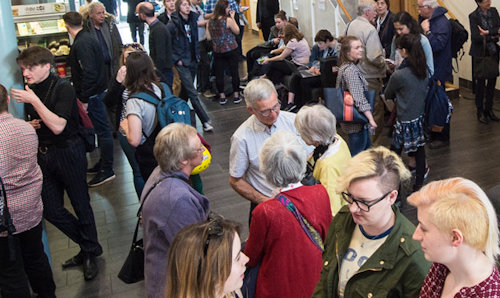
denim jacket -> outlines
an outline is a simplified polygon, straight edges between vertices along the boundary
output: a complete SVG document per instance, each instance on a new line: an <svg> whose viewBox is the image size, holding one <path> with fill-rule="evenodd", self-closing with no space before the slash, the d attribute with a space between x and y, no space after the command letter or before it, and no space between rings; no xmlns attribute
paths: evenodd
<svg viewBox="0 0 500 298"><path fill-rule="evenodd" d="M422 284L431 264L426 260L418 242L412 240L412 235L415 229L414 225L401 213L397 207L393 206L393 211L396 215L395 224L387 239L348 281L344 291L344 297L402 297L407 298L418 297ZM323 266L320 280L315 289L313 297L339 297L338 292L339 275L341 262L349 246L354 229L356 225L349 211L349 206L344 206L335 217L329 227L323 254Z"/></svg>

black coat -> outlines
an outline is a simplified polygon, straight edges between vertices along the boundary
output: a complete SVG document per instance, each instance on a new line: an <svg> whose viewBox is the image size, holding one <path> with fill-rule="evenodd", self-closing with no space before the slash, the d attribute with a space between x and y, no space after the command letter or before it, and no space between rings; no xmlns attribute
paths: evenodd
<svg viewBox="0 0 500 298"><path fill-rule="evenodd" d="M279 0L258 0L257 4L256 21L258 22L262 22L264 18L265 19L274 18L274 15L278 13L279 11Z"/></svg>
<svg viewBox="0 0 500 298"><path fill-rule="evenodd" d="M82 30L77 33L68 58L68 63L71 68L72 80L77 96L82 102L87 103L90 97L99 93L100 93L106 89L106 80L104 68L103 56L100 45L97 40L93 38L89 32Z"/></svg>
<svg viewBox="0 0 500 298"><path fill-rule="evenodd" d="M482 27L481 25L480 8L478 7L475 11L470 14L469 13L471 44L469 55L476 57L483 55L483 38L479 32L478 25ZM500 25L500 18L497 9L491 6L490 10L492 14L491 27L489 28L482 28L489 30L490 34L486 36L486 42L492 41L496 43L499 40L497 36ZM498 46L497 44L497 57L498 55Z"/></svg>
<svg viewBox="0 0 500 298"><path fill-rule="evenodd" d="M146 0L126 0L128 6L127 23L138 23L142 22L136 14L136 9L137 5L141 2L143 2Z"/></svg>
<svg viewBox="0 0 500 298"><path fill-rule="evenodd" d="M168 69L171 69L173 65L172 60L172 48L171 37L166 25L158 20L150 25L149 43L150 55L158 71L164 76ZM165 79L164 77L160 78L164 81Z"/></svg>
<svg viewBox="0 0 500 298"><path fill-rule="evenodd" d="M379 35L380 41L385 51L385 55L388 59L391 53L391 47L395 31L394 25L393 22L394 14L389 10L385 19L380 26L380 29L378 35Z"/></svg>

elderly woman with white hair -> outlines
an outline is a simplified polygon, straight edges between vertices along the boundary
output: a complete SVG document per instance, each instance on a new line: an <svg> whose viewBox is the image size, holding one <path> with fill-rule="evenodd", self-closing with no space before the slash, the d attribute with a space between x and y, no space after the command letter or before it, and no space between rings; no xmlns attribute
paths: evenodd
<svg viewBox="0 0 500 298"><path fill-rule="evenodd" d="M144 272L147 297L164 297L169 251L175 236L179 230L188 225L201 222L207 220L209 209L209 202L207 198L199 193L189 185L188 178L194 168L201 164L204 148L194 127L181 123L172 123L162 129L156 137L154 148L154 155L159 165L152 173L146 183L141 197L144 232L144 245L145 261Z"/></svg>
<svg viewBox="0 0 500 298"><path fill-rule="evenodd" d="M250 234L244 252L250 259L249 266L253 267L259 264L255 297L310 297L319 278L322 264L321 256L328 226L332 218L329 206L328 194L322 185L304 186L300 183L305 171L306 163L306 152L298 136L290 132L281 130L277 132L265 141L260 153L260 167L269 183L273 184L277 189L275 198L258 205L253 212L253 217L250 227Z"/></svg>
<svg viewBox="0 0 500 298"><path fill-rule="evenodd" d="M315 147L312 157L308 162L308 170L312 170L313 177L318 180L326 189L329 195L331 211L333 217L338 212L343 205L347 204L337 192L337 178L340 177L346 164L352 158L346 142L337 134L336 127L336 118L324 105L314 105L312 106L305 106L300 109L295 118L295 125L305 143Z"/></svg>
<svg viewBox="0 0 500 298"><path fill-rule="evenodd" d="M496 266L495 261L500 253L499 242L499 233L495 209L486 195L476 183L463 178L452 178L444 180L431 182L420 190L409 197L408 202L417 207L419 223L412 238L420 242L425 258L433 263L426 277L419 297L500 297L500 274Z"/></svg>

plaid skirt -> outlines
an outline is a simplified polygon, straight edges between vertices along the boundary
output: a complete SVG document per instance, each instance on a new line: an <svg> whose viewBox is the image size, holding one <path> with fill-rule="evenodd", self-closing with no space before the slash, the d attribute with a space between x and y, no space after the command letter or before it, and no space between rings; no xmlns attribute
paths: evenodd
<svg viewBox="0 0 500 298"><path fill-rule="evenodd" d="M402 121L396 120L392 137L392 144L395 148L399 149L403 149L405 153L416 152L418 148L425 145L424 115L423 115L413 120L407 121Z"/></svg>

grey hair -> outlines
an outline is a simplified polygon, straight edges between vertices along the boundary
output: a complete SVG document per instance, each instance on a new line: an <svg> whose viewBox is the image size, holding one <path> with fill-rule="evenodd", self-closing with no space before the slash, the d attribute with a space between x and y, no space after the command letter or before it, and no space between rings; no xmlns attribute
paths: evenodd
<svg viewBox="0 0 500 298"><path fill-rule="evenodd" d="M358 16L360 16L364 15L367 10L375 10L375 2L372 0L363 0L359 2L357 8L357 12Z"/></svg>
<svg viewBox="0 0 500 298"><path fill-rule="evenodd" d="M155 140L153 151L154 156L163 172L169 173L182 170L183 166L182 162L196 157L197 152L192 143L191 139L197 138L197 132L195 128L189 125L182 123L171 123L163 128L158 134Z"/></svg>
<svg viewBox="0 0 500 298"><path fill-rule="evenodd" d="M266 79L257 79L250 81L244 90L244 96L247 107L253 107L256 101L264 100L270 98L273 93L277 95L274 85L270 80Z"/></svg>
<svg viewBox="0 0 500 298"><path fill-rule="evenodd" d="M425 0L421 3L423 3L423 6L428 6L433 9L437 8L439 5L437 1L438 0Z"/></svg>
<svg viewBox="0 0 500 298"><path fill-rule="evenodd" d="M307 155L305 149L298 136L289 131L281 130L275 133L265 141L261 149L259 157L260 161L260 170L265 176L268 182L277 187L285 187L292 183L297 183L303 178L306 168L306 163Z"/></svg>
<svg viewBox="0 0 500 298"><path fill-rule="evenodd" d="M95 2L91 2L88 6L88 13L91 14L92 14L97 7L101 7L105 9L105 8L104 4L98 1L93 1Z"/></svg>
<svg viewBox="0 0 500 298"><path fill-rule="evenodd" d="M317 104L312 106L303 106L297 114L294 123L302 138L308 144L318 143L320 145L328 145L334 141L336 133L336 119L332 112L324 106L320 104Z"/></svg>

